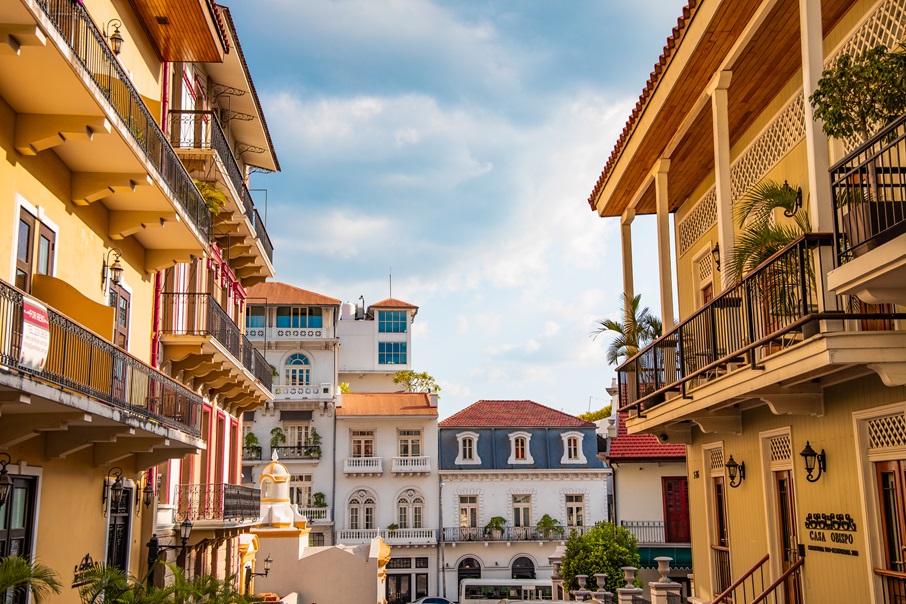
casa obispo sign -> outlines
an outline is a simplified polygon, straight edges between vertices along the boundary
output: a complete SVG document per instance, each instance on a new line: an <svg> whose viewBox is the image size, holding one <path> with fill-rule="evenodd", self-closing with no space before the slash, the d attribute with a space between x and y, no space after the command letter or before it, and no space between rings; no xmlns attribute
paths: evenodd
<svg viewBox="0 0 906 604"><path fill-rule="evenodd" d="M844 547L854 543L854 534L857 530L856 523L849 514L837 514L809 513L806 518L805 527L808 531L808 536L811 541L823 544L824 545L811 544L807 546L808 550L842 555L855 556L859 555L857 550Z"/></svg>

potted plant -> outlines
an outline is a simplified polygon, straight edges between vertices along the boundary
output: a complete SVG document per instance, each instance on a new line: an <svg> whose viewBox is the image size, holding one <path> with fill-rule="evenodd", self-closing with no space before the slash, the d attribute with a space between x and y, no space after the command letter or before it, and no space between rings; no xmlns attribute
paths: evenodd
<svg viewBox="0 0 906 604"><path fill-rule="evenodd" d="M255 457L260 459L261 453L261 449L259 440L257 436L252 432L247 432L244 437L244 446L247 450L252 451L256 453Z"/></svg>
<svg viewBox="0 0 906 604"><path fill-rule="evenodd" d="M484 536L493 540L499 540L501 537L506 525L506 519L500 516L493 516L484 527Z"/></svg>
<svg viewBox="0 0 906 604"><path fill-rule="evenodd" d="M193 179L207 206L211 214L215 216L219 214L225 206L227 202L226 195L216 187L216 183L212 182L195 180Z"/></svg>
<svg viewBox="0 0 906 604"><path fill-rule="evenodd" d="M281 427L278 426L271 429L270 434L270 446L272 450L286 443L286 437L284 432Z"/></svg>
<svg viewBox="0 0 906 604"><path fill-rule="evenodd" d="M562 537L565 531L564 527L559 520L553 518L548 514L544 514L536 524L536 528L542 533L544 539L550 539L555 532L557 535Z"/></svg>
<svg viewBox="0 0 906 604"><path fill-rule="evenodd" d="M395 523L391 523L387 528L389 537L392 538L394 537L395 533L399 528L399 525Z"/></svg>
<svg viewBox="0 0 906 604"><path fill-rule="evenodd" d="M327 506L326 500L325 496L323 492L315 492L312 496L312 507L317 508L326 508Z"/></svg>

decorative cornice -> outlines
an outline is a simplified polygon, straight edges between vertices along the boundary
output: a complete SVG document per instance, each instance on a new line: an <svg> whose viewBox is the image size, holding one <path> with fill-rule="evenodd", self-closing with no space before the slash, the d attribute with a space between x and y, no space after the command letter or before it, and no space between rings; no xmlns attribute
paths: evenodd
<svg viewBox="0 0 906 604"><path fill-rule="evenodd" d="M531 471L508 470L504 471L439 471L440 476L443 481L457 482L478 481L506 481L510 482L516 480L520 481L529 480L600 480L612 472L607 468L595 469L597 470Z"/></svg>

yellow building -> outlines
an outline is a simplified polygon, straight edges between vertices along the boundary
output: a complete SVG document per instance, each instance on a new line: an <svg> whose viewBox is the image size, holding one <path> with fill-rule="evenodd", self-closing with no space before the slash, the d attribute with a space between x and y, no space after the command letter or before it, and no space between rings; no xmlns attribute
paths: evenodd
<svg viewBox="0 0 906 604"><path fill-rule="evenodd" d="M857 54L881 44L895 49L906 36L906 2L901 0L689 0L588 202L601 217L620 217L625 293L633 294L632 223L638 214L656 216L663 335L618 368L622 410L630 412L629 433L655 433L662 441L686 444L696 602L753 601L763 590L785 602L902 602L906 594L906 567L902 561L906 491L906 338L900 304L906 304L906 209L902 175L904 120L898 120L863 146L854 141L827 140L808 102L824 69L844 53ZM783 248L735 279L730 270L746 236L760 228L756 219L739 220L738 210L759 186L771 188L790 202L789 211L773 210L764 224L788 227L807 213L812 231L800 237L793 232ZM679 317L674 318L673 270L676 274ZM672 213L675 245L669 245Z"/></svg>
<svg viewBox="0 0 906 604"><path fill-rule="evenodd" d="M190 572L223 575L238 570L239 537L258 513L258 493L239 486L241 413L272 399L270 368L243 336L245 288L273 275L272 247L246 184L251 168L277 171L279 167L228 9L204 0L110 2L106 0L9 0L0 5L0 220L10 245L0 247L0 264L10 271L0 279L0 461L14 485L0 513L0 557L17 553L39 558L69 582L68 573L87 556L139 575L147 570L147 542L154 532L166 546L184 517L195 523L183 563ZM77 591L66 589L61 600L77 602Z"/></svg>

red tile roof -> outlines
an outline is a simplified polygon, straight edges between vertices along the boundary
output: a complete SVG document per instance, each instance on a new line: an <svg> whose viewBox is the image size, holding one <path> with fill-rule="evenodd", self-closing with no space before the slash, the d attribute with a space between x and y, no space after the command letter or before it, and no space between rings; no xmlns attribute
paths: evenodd
<svg viewBox="0 0 906 604"><path fill-rule="evenodd" d="M653 434L628 434L626 424L627 412L620 412L617 418L617 435L611 440L608 461L613 462L632 460L681 459L686 458L686 446L681 444L661 444Z"/></svg>
<svg viewBox="0 0 906 604"><path fill-rule="evenodd" d="M439 423L439 427L579 427L586 428L596 426L594 424L529 400L480 400Z"/></svg>
<svg viewBox="0 0 906 604"><path fill-rule="evenodd" d="M422 393L343 393L341 397L341 405L336 408L337 417L366 416L438 416L437 406L431 406L428 394Z"/></svg>
<svg viewBox="0 0 906 604"><path fill-rule="evenodd" d="M280 282L264 282L248 289L248 304L283 305L293 304L298 305L321 306L339 306L342 301Z"/></svg>
<svg viewBox="0 0 906 604"><path fill-rule="evenodd" d="M370 305L369 308L369 313L371 313L371 309L395 308L406 309L414 309L413 318L417 314L419 307L409 303L393 298L389 298Z"/></svg>
<svg viewBox="0 0 906 604"><path fill-rule="evenodd" d="M666 70L699 4L701 0L688 0L688 4L683 9L682 14L667 41L662 53L626 123L588 200L591 209L595 212L595 201L600 194L623 150L624 146L634 130L638 120L643 113L657 86L662 75Z"/></svg>

